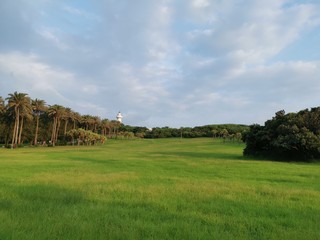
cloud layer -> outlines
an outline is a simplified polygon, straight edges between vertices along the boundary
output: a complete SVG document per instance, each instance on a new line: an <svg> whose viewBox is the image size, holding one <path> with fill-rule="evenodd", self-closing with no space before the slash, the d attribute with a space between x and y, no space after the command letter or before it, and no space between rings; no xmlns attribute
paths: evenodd
<svg viewBox="0 0 320 240"><path fill-rule="evenodd" d="M42 98L50 104L60 104L85 114L99 115L103 118L114 119L117 112L121 110L126 124L152 127L157 126L191 126L215 123L262 123L279 110L295 111L319 105L320 75L320 50L318 44L320 37L320 4L316 1L262 0L258 1L252 0L206 0L112 1L77 1L59 2L50 0L18 1L3 0L0 6L0 32L0 95L6 97L9 92L18 91L27 92L33 98Z"/></svg>

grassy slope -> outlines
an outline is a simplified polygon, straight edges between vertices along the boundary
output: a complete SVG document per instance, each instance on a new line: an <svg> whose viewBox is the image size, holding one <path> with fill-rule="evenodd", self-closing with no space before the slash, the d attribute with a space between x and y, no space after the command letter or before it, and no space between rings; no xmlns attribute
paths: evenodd
<svg viewBox="0 0 320 240"><path fill-rule="evenodd" d="M0 239L193 239L320 239L320 165L246 160L242 157L243 144L225 144L206 139L160 139L159 140L109 141L102 147L65 147L9 150L0 148Z"/></svg>

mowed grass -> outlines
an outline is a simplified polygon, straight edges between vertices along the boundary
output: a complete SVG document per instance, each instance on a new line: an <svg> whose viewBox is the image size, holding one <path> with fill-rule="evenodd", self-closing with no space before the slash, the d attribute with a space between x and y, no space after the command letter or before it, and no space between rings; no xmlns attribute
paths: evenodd
<svg viewBox="0 0 320 240"><path fill-rule="evenodd" d="M244 144L226 143L209 139L159 139L157 140L108 140L105 145L93 147L67 147L45 148L0 149L0 239L123 239L300 239L320 239L320 164L283 163L268 161L246 160L242 155Z"/></svg>

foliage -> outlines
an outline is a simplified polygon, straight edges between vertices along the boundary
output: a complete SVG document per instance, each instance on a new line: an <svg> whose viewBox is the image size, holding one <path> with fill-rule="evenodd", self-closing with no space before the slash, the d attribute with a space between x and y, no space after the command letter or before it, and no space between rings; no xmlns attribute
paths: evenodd
<svg viewBox="0 0 320 240"><path fill-rule="evenodd" d="M73 146L76 139L77 143L77 145L83 144L84 145L94 145L97 143L103 143L106 141L106 137L93 132L89 130L85 130L81 128L77 129L73 129L68 132L67 131L67 135L71 137Z"/></svg>
<svg viewBox="0 0 320 240"><path fill-rule="evenodd" d="M34 99L36 100L32 100L32 107L33 115L35 116L36 122L36 128L35 132L34 145L36 145L38 144L38 140L39 124L40 115L44 113L47 109L45 105L45 101L44 100Z"/></svg>
<svg viewBox="0 0 320 240"><path fill-rule="evenodd" d="M276 113L275 117L273 119L266 121L264 126L254 125L250 126L250 131L245 135L246 147L244 150L245 155L273 157L279 159L286 160L307 161L316 159L320 159L320 107L309 110L307 109L299 112L286 114L283 110Z"/></svg>
<svg viewBox="0 0 320 240"><path fill-rule="evenodd" d="M203 137L224 138L230 140L239 140L239 136L249 130L249 127L245 125L235 124L221 124L219 125L213 125L197 126L192 128L190 127L175 128L165 127L158 127L150 129L144 127L140 127L122 126L119 130L132 131L137 137L143 135L144 138L196 138Z"/></svg>
<svg viewBox="0 0 320 240"><path fill-rule="evenodd" d="M8 106L7 104L8 112L8 113L13 115L15 120L14 121L13 131L12 142L12 147L16 147L16 146L21 144L21 141L24 124L24 120L27 119L31 119L32 117L32 111L31 100L26 93L22 93L14 92L13 94L9 94L9 97L5 100L8 100Z"/></svg>

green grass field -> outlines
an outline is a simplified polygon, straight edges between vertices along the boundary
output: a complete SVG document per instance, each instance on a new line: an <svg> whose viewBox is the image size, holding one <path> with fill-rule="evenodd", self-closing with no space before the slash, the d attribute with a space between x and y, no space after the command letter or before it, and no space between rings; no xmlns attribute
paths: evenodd
<svg viewBox="0 0 320 240"><path fill-rule="evenodd" d="M30 239L145 239L220 239L320 239L320 164L285 163L266 161L245 160L242 155L244 144L215 142L211 139L161 139L157 140L108 140L103 146L89 147L26 148L18 149L0 149L0 240L13 239L19 240Z"/></svg>

